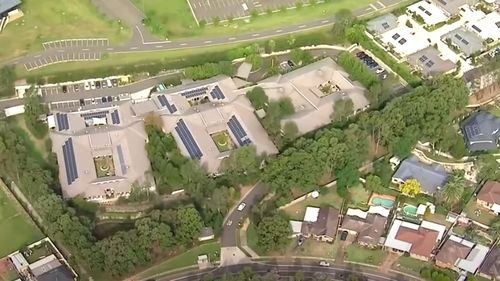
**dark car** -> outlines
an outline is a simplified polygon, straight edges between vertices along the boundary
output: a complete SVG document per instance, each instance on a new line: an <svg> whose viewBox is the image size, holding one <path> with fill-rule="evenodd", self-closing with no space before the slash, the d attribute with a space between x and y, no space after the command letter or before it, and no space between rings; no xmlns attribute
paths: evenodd
<svg viewBox="0 0 500 281"><path fill-rule="evenodd" d="M361 59L367 56L367 54L365 52L361 51L357 53L356 52L356 56Z"/></svg>
<svg viewBox="0 0 500 281"><path fill-rule="evenodd" d="M107 102L111 102L113 100L112 96L108 96L107 98Z"/></svg>
<svg viewBox="0 0 500 281"><path fill-rule="evenodd" d="M96 81L95 84L97 89L101 88L101 82L100 81Z"/></svg>
<svg viewBox="0 0 500 281"><path fill-rule="evenodd" d="M102 102L105 103L107 102L107 98L106 97L102 97Z"/></svg>
<svg viewBox="0 0 500 281"><path fill-rule="evenodd" d="M342 231L341 234L340 239L341 241L345 241L348 235L348 232L346 231Z"/></svg>
<svg viewBox="0 0 500 281"><path fill-rule="evenodd" d="M83 98L79 100L80 106L85 106L85 103Z"/></svg>
<svg viewBox="0 0 500 281"><path fill-rule="evenodd" d="M292 62L294 61L288 60L287 63L290 67L294 67L296 65Z"/></svg>
<svg viewBox="0 0 500 281"><path fill-rule="evenodd" d="M117 87L118 85L118 80L117 79L113 79L111 80L112 82L113 87Z"/></svg>
<svg viewBox="0 0 500 281"><path fill-rule="evenodd" d="M63 93L67 93L68 91L68 89L66 85L62 86L62 91Z"/></svg>

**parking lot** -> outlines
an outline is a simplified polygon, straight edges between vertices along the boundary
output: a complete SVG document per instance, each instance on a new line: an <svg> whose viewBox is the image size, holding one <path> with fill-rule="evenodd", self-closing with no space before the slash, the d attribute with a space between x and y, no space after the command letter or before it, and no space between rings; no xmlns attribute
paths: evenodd
<svg viewBox="0 0 500 281"><path fill-rule="evenodd" d="M294 7L298 1L292 0L257 0L253 1L239 0L187 0L198 22L199 21L204 20L210 22L217 17L222 20L230 18L239 18L249 16L253 10L257 10L259 13L264 12L269 9L273 11L278 10L282 7ZM307 0L300 0L305 4L310 2Z"/></svg>
<svg viewBox="0 0 500 281"><path fill-rule="evenodd" d="M95 92L103 91L102 95L105 95L104 90L118 87L119 83L118 79L96 79L92 80L89 80L72 83L66 83L58 85L46 86L42 86L41 91L43 97L60 94L68 94L80 92L85 92L91 90Z"/></svg>
<svg viewBox="0 0 500 281"><path fill-rule="evenodd" d="M115 96L106 96L94 97L82 98L74 100L55 102L49 103L50 110L54 110L69 111L78 109L78 107L96 105L94 106L105 105L112 105L113 102L117 102L130 99L130 94L120 94Z"/></svg>
<svg viewBox="0 0 500 281"><path fill-rule="evenodd" d="M24 65L27 71L29 71L43 67L49 65L63 62L78 61L84 61L101 60L101 53L95 52L56 52L58 53L49 54L42 56L35 57L32 61L26 62Z"/></svg>
<svg viewBox="0 0 500 281"><path fill-rule="evenodd" d="M73 47L83 47L83 48L87 47L91 48L96 47L107 47L109 46L109 42L107 38L97 38L93 39L71 39L52 41L42 43L43 46L45 50L50 49L72 48Z"/></svg>

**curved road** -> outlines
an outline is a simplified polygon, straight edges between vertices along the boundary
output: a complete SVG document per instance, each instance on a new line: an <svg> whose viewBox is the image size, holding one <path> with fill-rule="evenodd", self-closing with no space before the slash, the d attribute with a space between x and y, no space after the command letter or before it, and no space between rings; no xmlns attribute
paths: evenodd
<svg viewBox="0 0 500 281"><path fill-rule="evenodd" d="M11 64L25 64L37 60L53 56L80 53L121 53L144 52L160 51L204 47L232 43L251 41L309 30L330 25L334 22L334 17L315 20L307 23L290 25L285 27L277 28L265 31L256 32L238 35L226 36L214 38L206 38L190 39L171 41L146 42L139 27L135 25L134 35L139 34L143 41L133 40L127 44L119 46L99 47L72 47L48 49L44 51L19 58L10 61ZM354 15L359 16L365 16L373 13L379 10L388 8L398 4L400 0L379 0L368 6L354 11Z"/></svg>
<svg viewBox="0 0 500 281"><path fill-rule="evenodd" d="M356 266L339 266L323 267L318 265L317 262L312 261L294 260L296 261L274 263L270 262L260 262L245 264L241 264L224 267L220 267L212 270L182 273L159 278L155 279L158 281L195 281L202 280L202 277L210 273L215 277L221 277L225 274L237 274L241 272L246 268L250 268L255 273L261 276L271 274L283 277L293 277L298 272L302 272L307 276L313 276L317 278L330 278L330 280L346 280L349 272L355 272L359 274L363 274L368 281L387 281L391 280L406 281L410 281L421 280L416 277L411 277L404 275L389 273L382 273L366 267Z"/></svg>

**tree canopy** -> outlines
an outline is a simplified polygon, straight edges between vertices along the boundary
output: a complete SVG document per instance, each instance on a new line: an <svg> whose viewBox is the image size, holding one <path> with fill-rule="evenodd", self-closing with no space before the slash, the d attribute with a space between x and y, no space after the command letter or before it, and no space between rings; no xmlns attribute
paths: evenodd
<svg viewBox="0 0 500 281"><path fill-rule="evenodd" d="M288 220L284 217L278 214L271 217L267 217L263 218L261 222L257 225L258 245L262 250L266 252L274 250L279 250L287 246L289 241L289 237L291 233Z"/></svg>
<svg viewBox="0 0 500 281"><path fill-rule="evenodd" d="M401 193L408 196L413 197L420 193L421 191L421 186L419 182L415 179L409 179L400 187Z"/></svg>

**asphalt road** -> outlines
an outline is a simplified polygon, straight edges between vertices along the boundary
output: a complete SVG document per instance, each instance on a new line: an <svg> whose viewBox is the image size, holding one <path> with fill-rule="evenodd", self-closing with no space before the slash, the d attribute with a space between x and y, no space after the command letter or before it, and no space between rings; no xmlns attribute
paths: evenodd
<svg viewBox="0 0 500 281"><path fill-rule="evenodd" d="M44 60L56 54L63 56L71 54L86 52L89 53L123 53L146 52L172 50L204 47L232 43L252 41L299 32L331 25L334 21L334 17L328 17L305 23L291 25L284 27L276 28L264 31L228 36L212 38L205 38L189 39L170 41L148 41L150 36L145 37L140 28L136 26L135 30L140 36L134 36L130 42L124 45L118 46L96 47L71 47L55 49L51 49L12 60L10 64L28 64L34 61ZM354 11L355 16L366 16L378 10L398 4L400 0L379 0L368 6Z"/></svg>
<svg viewBox="0 0 500 281"><path fill-rule="evenodd" d="M191 272L155 279L158 281L195 281L202 280L203 277L210 272L214 277L220 277L226 274L236 274L241 272L246 268L250 268L253 272L262 276L269 275L276 275L282 277L293 277L298 272L303 272L306 277L327 278L326 280L346 280L349 272L354 272L364 275L368 281L381 281L396 280L400 281L419 280L418 278L411 278L406 276L389 273L382 273L365 267L349 266L337 266L325 267L319 266L317 261L301 261L273 263L262 262L258 263L242 264L225 267L221 267L210 271L205 271Z"/></svg>
<svg viewBox="0 0 500 281"><path fill-rule="evenodd" d="M238 211L235 207L227 217L225 223L221 239L221 247L238 247L237 238L239 228L238 223L246 218L250 212L253 205L259 201L265 195L266 189L264 185L260 182L254 186L238 204L238 205L242 202L246 203L246 207L242 211ZM227 225L230 220L232 223L231 225Z"/></svg>

